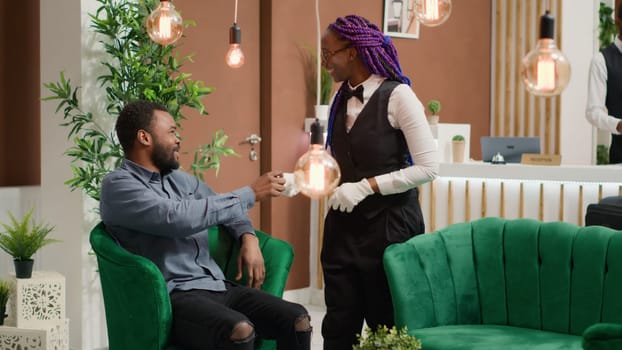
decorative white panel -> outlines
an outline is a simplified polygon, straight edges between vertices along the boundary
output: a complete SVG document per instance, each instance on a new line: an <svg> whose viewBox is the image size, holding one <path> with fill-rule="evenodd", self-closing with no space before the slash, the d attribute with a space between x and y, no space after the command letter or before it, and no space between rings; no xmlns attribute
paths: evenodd
<svg viewBox="0 0 622 350"><path fill-rule="evenodd" d="M49 321L59 322L65 319L65 277L59 273L50 271L34 271L31 279L16 279L14 274L9 274L9 281L12 286L12 291L8 305L8 316L4 323L8 326L24 328L38 328L47 327L50 325Z"/></svg>
<svg viewBox="0 0 622 350"><path fill-rule="evenodd" d="M0 349L5 350L69 350L69 319L63 321L48 321L48 326L41 329L34 329L18 328L6 326L0 326Z"/></svg>

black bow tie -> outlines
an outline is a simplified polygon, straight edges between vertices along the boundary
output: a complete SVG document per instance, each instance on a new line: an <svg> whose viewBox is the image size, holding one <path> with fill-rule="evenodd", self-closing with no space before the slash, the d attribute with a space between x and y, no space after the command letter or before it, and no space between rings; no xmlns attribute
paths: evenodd
<svg viewBox="0 0 622 350"><path fill-rule="evenodd" d="M364 102L363 95L363 89L364 91L363 85L359 85L356 89L353 90L347 87L343 90L343 93L345 101L348 101L351 97L355 97L362 103Z"/></svg>

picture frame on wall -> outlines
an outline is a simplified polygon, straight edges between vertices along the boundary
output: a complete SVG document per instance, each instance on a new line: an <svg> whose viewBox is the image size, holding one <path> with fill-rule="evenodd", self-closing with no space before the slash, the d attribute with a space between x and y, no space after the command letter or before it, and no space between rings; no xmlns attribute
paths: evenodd
<svg viewBox="0 0 622 350"><path fill-rule="evenodd" d="M416 17L414 12L415 0L384 0L383 25L383 30L384 34L393 37L416 39L419 39L420 24Z"/></svg>

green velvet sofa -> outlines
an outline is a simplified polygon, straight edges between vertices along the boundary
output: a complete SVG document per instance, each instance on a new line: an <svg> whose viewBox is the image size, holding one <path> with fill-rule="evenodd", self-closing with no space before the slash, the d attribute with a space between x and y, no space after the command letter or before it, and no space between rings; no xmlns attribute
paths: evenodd
<svg viewBox="0 0 622 350"><path fill-rule="evenodd" d="M102 287L106 317L110 350L184 350L171 344L169 340L172 318L171 304L164 279L156 265L144 257L132 254L120 247L106 231L103 224L99 223L90 233L90 243L97 257L100 278ZM290 244L257 230L260 248L263 254L266 268L266 276L261 289L275 296L282 297L294 254ZM209 231L209 244L210 252L223 271L226 277L233 281L237 272L237 258L240 248L221 227L211 227ZM271 350L276 348L276 343L271 340L261 340L256 345L256 349ZM240 283L245 283L245 277Z"/></svg>
<svg viewBox="0 0 622 350"><path fill-rule="evenodd" d="M468 223L455 224L436 232L417 236L406 242L389 246L384 253L384 262L395 309L395 322L398 327L408 327L408 332L420 339L424 350L493 349L497 350L528 349L588 349L593 350L622 349L622 232L599 226L581 227L561 222L544 223L529 219L507 220L496 218L485 218Z"/></svg>

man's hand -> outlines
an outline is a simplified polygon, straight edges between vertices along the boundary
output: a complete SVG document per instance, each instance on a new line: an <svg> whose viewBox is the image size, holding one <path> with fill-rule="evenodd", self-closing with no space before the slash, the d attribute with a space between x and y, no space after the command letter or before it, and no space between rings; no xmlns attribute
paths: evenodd
<svg viewBox="0 0 622 350"><path fill-rule="evenodd" d="M622 134L622 121L618 122L616 129L618 133Z"/></svg>
<svg viewBox="0 0 622 350"><path fill-rule="evenodd" d="M258 244L258 238L252 234L248 233L242 235L240 253L238 257L238 272L236 276L236 280L241 280L243 273L243 267L246 267L247 273L247 286L254 288L260 288L265 278L265 268L263 256Z"/></svg>
<svg viewBox="0 0 622 350"><path fill-rule="evenodd" d="M254 192L257 202L270 197L279 196L285 188L285 180L282 175L282 172L278 171L271 171L261 176L250 186Z"/></svg>
<svg viewBox="0 0 622 350"><path fill-rule="evenodd" d="M367 179L364 179L355 183L344 183L337 187L331 196L328 201L328 205L334 209L350 213L356 205L360 203L366 197L374 193L374 191Z"/></svg>

